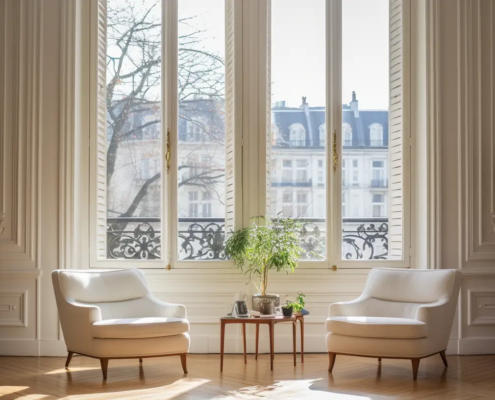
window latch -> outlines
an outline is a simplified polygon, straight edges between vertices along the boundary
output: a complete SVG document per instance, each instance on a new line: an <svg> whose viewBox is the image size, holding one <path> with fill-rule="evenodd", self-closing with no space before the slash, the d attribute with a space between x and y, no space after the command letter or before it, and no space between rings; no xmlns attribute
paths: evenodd
<svg viewBox="0 0 495 400"><path fill-rule="evenodd" d="M337 142L337 132L335 128L333 135L333 172L336 173L337 169L338 161Z"/></svg>

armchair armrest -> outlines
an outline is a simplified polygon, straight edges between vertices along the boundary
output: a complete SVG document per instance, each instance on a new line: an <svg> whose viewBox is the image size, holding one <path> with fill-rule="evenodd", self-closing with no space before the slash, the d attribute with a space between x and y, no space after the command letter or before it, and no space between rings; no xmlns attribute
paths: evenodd
<svg viewBox="0 0 495 400"><path fill-rule="evenodd" d="M338 316L357 316L364 315L364 306L369 298L367 295L362 295L356 299L346 302L340 302L334 303L329 306L329 317Z"/></svg>
<svg viewBox="0 0 495 400"><path fill-rule="evenodd" d="M74 324L78 324L87 322L90 325L102 319L101 312L100 308L97 306L78 302L72 299L67 299L63 312L67 314L64 316L68 319L72 320Z"/></svg>
<svg viewBox="0 0 495 400"><path fill-rule="evenodd" d="M425 323L431 323L435 321L442 320L446 312L445 312L448 307L448 300L444 299L433 303L422 305L417 309L416 314L416 319Z"/></svg>
<svg viewBox="0 0 495 400"><path fill-rule="evenodd" d="M157 298L152 295L145 296L153 311L154 315L157 315L165 317L187 319L186 307L183 305L165 302Z"/></svg>

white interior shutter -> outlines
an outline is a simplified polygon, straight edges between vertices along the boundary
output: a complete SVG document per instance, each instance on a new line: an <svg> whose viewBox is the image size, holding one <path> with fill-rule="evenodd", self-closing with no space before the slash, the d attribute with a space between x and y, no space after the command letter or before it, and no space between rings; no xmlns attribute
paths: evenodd
<svg viewBox="0 0 495 400"><path fill-rule="evenodd" d="M106 158L107 150L107 97L106 84L107 32L107 0L98 0L98 53L97 76L97 109L96 154L96 206L97 230L96 234L97 258L102 259L107 258L106 252L107 232L107 206L106 202L107 182L106 176L107 170L107 162Z"/></svg>
<svg viewBox="0 0 495 400"><path fill-rule="evenodd" d="M403 57L403 0L390 0L390 32L389 36L390 44L390 96L389 127L390 181L389 216L389 259L401 259L403 254L403 229L404 225L403 218L404 203L403 188L403 113L404 103L403 94L404 80Z"/></svg>
<svg viewBox="0 0 495 400"><path fill-rule="evenodd" d="M225 11L225 27L226 31L225 56L225 138L226 147L225 188L226 193L225 226L225 230L226 238L235 228L235 151L236 147L235 134L236 129L235 118L235 45L235 0L226 0Z"/></svg>

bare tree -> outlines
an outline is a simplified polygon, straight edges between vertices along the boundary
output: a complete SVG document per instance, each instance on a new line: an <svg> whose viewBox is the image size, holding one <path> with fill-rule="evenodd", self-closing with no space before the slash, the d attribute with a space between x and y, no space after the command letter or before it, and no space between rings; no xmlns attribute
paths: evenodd
<svg viewBox="0 0 495 400"><path fill-rule="evenodd" d="M134 146L145 137L151 138L147 144L150 152L160 153L160 140L152 140L160 137L161 109L162 30L160 0L144 0L137 5L133 0L108 1L107 22L107 181L108 188L114 183L113 178L118 168L132 165L138 170L137 160L122 153L122 149ZM179 110L181 122L188 121L198 126L202 135L210 141L222 144L224 133L223 111L224 101L224 59L204 49L202 43L205 33L195 27L195 16L179 19L179 30L178 79ZM197 186L207 189L223 182L224 170L213 163L200 169L186 157L179 161L179 171L190 170L179 182L179 186ZM160 171L140 180L140 188L127 199L110 211L120 217L132 217L146 196L160 184ZM194 117L198 115L208 116L209 120ZM119 224L122 230L126 225Z"/></svg>

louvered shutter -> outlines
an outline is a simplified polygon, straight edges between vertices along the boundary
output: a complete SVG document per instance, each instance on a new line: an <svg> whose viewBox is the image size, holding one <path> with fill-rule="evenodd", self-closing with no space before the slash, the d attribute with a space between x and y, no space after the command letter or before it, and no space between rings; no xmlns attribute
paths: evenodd
<svg viewBox="0 0 495 400"><path fill-rule="evenodd" d="M106 177L107 167L106 157L107 149L107 98L106 83L107 31L107 0L98 0L98 51L97 74L97 111L96 164L96 196L97 230L96 234L97 258L102 259L107 258L106 251L107 221L106 217L107 211L106 197L107 187L107 181Z"/></svg>
<svg viewBox="0 0 495 400"><path fill-rule="evenodd" d="M225 139L226 147L225 188L226 192L225 196L226 200L226 205L225 226L226 238L235 228L234 222L235 212L235 117L235 31L234 27L235 9L234 0L226 0L225 13L226 41L225 56L225 119L226 128Z"/></svg>
<svg viewBox="0 0 495 400"><path fill-rule="evenodd" d="M404 203L403 188L403 107L404 103L403 94L404 80L403 57L403 0L390 0L390 32L389 36L390 44L390 94L389 127L390 180L389 185L390 189L389 206L389 259L401 259L403 252L403 229L404 225L403 218Z"/></svg>

